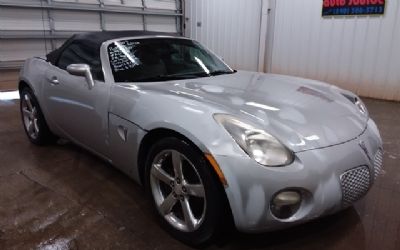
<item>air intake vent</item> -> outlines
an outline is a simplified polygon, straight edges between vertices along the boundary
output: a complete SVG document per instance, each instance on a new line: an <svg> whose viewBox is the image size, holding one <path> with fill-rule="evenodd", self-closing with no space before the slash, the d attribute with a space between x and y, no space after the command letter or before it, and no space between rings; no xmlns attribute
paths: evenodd
<svg viewBox="0 0 400 250"><path fill-rule="evenodd" d="M342 201L344 206L349 206L353 203L358 200L366 194L369 189L370 185L370 172L368 166L363 166L348 171L342 174L340 178L341 182L342 192Z"/></svg>

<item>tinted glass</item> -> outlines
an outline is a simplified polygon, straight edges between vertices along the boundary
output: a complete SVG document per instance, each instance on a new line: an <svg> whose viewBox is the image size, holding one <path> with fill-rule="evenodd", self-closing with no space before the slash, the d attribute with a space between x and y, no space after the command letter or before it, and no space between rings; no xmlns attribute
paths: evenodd
<svg viewBox="0 0 400 250"><path fill-rule="evenodd" d="M91 50L86 48L80 44L73 43L65 49L62 53L58 61L57 65L60 69L66 70L67 66L71 64L87 64L91 67L91 71L94 79L99 80L104 80L99 54L91 51Z"/></svg>
<svg viewBox="0 0 400 250"><path fill-rule="evenodd" d="M159 81L175 79L195 78L201 76L209 76L215 73L221 74L226 73L234 73L225 63L202 47L199 43L184 39L154 38L151 39L124 40L112 43L108 47L108 51L112 73L113 73L115 82Z"/></svg>

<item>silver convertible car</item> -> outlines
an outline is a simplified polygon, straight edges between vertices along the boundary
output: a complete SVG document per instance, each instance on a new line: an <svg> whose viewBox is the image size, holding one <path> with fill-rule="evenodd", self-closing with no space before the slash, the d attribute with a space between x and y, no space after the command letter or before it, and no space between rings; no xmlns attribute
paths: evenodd
<svg viewBox="0 0 400 250"><path fill-rule="evenodd" d="M171 34L139 31L78 33L68 40L58 49L48 54L46 59L32 58L26 61L20 73L21 114L26 133L32 143L42 145L60 138L68 139L104 159L144 186L154 206L154 211L162 226L175 237L187 243L200 244L208 241L221 232L231 221L240 232L264 232L288 227L339 211L348 207L367 193L382 167L382 142L378 129L360 98L351 92L321 82L287 76L233 70L217 56L196 41Z"/></svg>

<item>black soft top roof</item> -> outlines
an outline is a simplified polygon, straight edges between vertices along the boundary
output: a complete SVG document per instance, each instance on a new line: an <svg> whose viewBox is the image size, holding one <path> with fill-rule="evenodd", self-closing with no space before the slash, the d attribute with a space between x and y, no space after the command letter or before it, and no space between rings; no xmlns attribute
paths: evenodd
<svg viewBox="0 0 400 250"><path fill-rule="evenodd" d="M73 43L82 44L85 48L89 49L91 54L98 54L101 46L103 42L114 39L126 37L152 36L162 35L167 36L171 36L180 37L175 33L154 32L150 31L131 30L129 31L110 31L94 32L80 33L74 35L70 38L59 48L53 51L46 55L48 61L53 64L56 64L61 54L66 47Z"/></svg>

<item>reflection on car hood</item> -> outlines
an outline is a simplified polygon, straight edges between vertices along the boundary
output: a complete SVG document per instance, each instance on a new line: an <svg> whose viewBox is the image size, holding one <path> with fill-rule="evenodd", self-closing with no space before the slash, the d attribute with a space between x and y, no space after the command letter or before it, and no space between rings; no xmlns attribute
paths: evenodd
<svg viewBox="0 0 400 250"><path fill-rule="evenodd" d="M286 76L240 71L234 74L162 83L141 86L148 89L165 91L167 87L169 93L219 106L219 108L250 122L257 124L276 137L292 150L296 152L339 144L355 138L361 134L366 126L368 118L363 114L346 98L340 92L339 88L319 82L305 79Z"/></svg>

